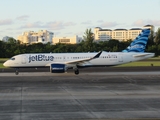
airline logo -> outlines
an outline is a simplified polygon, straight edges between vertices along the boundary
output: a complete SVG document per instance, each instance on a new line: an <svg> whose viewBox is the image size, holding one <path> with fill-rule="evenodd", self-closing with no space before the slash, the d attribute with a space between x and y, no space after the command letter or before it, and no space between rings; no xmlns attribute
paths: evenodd
<svg viewBox="0 0 160 120"><path fill-rule="evenodd" d="M30 55L29 58L29 63L35 61L53 61L54 59L54 57L49 55Z"/></svg>
<svg viewBox="0 0 160 120"><path fill-rule="evenodd" d="M145 49L144 45L137 44L132 46L128 49Z"/></svg>
<svg viewBox="0 0 160 120"><path fill-rule="evenodd" d="M64 70L63 66L62 68L57 67L53 67L55 68L52 68L52 70Z"/></svg>

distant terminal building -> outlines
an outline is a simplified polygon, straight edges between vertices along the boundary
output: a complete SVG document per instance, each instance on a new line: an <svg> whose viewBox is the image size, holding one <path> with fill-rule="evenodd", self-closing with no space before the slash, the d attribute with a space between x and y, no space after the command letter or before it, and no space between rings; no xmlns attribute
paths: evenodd
<svg viewBox="0 0 160 120"><path fill-rule="evenodd" d="M49 42L52 43L53 33L54 32L50 32L46 30L41 30L37 32L32 31L24 32L23 31L22 35L19 35L17 39L22 43L30 44L37 43L44 43L44 44Z"/></svg>
<svg viewBox="0 0 160 120"><path fill-rule="evenodd" d="M60 43L71 44L76 44L81 42L82 40L82 38L77 36L76 34L75 36L71 37L53 37L52 42L54 44Z"/></svg>
<svg viewBox="0 0 160 120"><path fill-rule="evenodd" d="M94 29L94 33L95 41L109 41L111 39L115 39L121 41L126 41L131 39L132 40L134 39L141 33L142 29L149 28L154 31L154 26L152 25L147 25L142 28L133 28L128 30L126 29L117 29L113 30L109 29L103 29L99 27L97 27Z"/></svg>

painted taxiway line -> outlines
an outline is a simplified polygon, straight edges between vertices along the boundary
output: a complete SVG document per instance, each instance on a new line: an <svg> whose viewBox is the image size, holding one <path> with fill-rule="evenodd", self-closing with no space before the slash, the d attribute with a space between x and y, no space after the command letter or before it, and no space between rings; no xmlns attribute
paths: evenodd
<svg viewBox="0 0 160 120"><path fill-rule="evenodd" d="M83 73L85 72L80 73L78 76L91 75L93 76L94 75L160 75L160 71L151 71L149 72L89 72ZM73 73L58 73L42 72L21 72L17 75L14 74L16 73L0 73L0 76L75 76L73 75L77 76L78 75L76 75Z"/></svg>

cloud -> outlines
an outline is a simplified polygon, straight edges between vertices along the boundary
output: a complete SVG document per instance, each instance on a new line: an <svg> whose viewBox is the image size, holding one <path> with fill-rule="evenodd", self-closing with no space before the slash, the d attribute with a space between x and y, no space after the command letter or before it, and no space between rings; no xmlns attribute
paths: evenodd
<svg viewBox="0 0 160 120"><path fill-rule="evenodd" d="M24 16L20 16L16 18L17 20L24 21L28 19L30 17L27 15L22 15Z"/></svg>
<svg viewBox="0 0 160 120"><path fill-rule="evenodd" d="M0 25L8 25L13 24L13 21L10 19L6 19L4 20L0 20Z"/></svg>
<svg viewBox="0 0 160 120"><path fill-rule="evenodd" d="M105 21L101 20L96 21L99 23L103 23Z"/></svg>
<svg viewBox="0 0 160 120"><path fill-rule="evenodd" d="M89 24L93 23L89 20L87 21L80 23L82 24Z"/></svg>
<svg viewBox="0 0 160 120"><path fill-rule="evenodd" d="M54 21L56 22L50 22L46 23L43 27L49 28L55 30L64 29L64 23L63 23L59 21Z"/></svg>
<svg viewBox="0 0 160 120"><path fill-rule="evenodd" d="M8 31L13 30L14 30L14 28L7 28L4 30L10 30Z"/></svg>
<svg viewBox="0 0 160 120"><path fill-rule="evenodd" d="M150 24L151 25L156 26L160 26L160 20L138 20L134 22L133 25L134 26L142 26Z"/></svg>
<svg viewBox="0 0 160 120"><path fill-rule="evenodd" d="M54 37L58 37L56 36L61 34L61 32L60 32L54 32Z"/></svg>
<svg viewBox="0 0 160 120"><path fill-rule="evenodd" d="M98 26L100 27L104 27L102 28L107 27L107 28L110 27L114 27L118 25L116 22L103 22Z"/></svg>
<svg viewBox="0 0 160 120"><path fill-rule="evenodd" d="M37 22L33 23L28 23L23 26L19 27L22 28L41 28L42 27L40 22Z"/></svg>
<svg viewBox="0 0 160 120"><path fill-rule="evenodd" d="M146 21L142 20L138 20L136 21L131 25L136 26L144 26L146 23Z"/></svg>
<svg viewBox="0 0 160 120"><path fill-rule="evenodd" d="M65 25L63 26L73 26L77 24L72 22L67 22L63 24Z"/></svg>
<svg viewBox="0 0 160 120"><path fill-rule="evenodd" d="M77 25L75 23L71 22L65 22L57 21L53 21L55 22L50 22L46 23L43 27L52 29L53 30L58 30L66 28L65 27Z"/></svg>
<svg viewBox="0 0 160 120"><path fill-rule="evenodd" d="M74 33L72 32L67 32L64 34L69 34L69 35Z"/></svg>
<svg viewBox="0 0 160 120"><path fill-rule="evenodd" d="M75 32L74 34L79 36L79 37L83 35L85 33L81 31L77 31L79 32Z"/></svg>
<svg viewBox="0 0 160 120"><path fill-rule="evenodd" d="M22 28L45 28L49 29L56 30L64 29L65 27L72 26L76 25L76 24L72 22L68 22L54 21L55 22L50 22L43 24L45 23L39 22L32 23L24 24L26 25L19 27Z"/></svg>

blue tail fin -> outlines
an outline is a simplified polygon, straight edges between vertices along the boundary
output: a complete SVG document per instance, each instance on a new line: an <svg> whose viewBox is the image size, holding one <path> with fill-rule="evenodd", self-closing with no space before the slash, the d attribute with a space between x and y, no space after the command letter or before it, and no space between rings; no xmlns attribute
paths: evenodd
<svg viewBox="0 0 160 120"><path fill-rule="evenodd" d="M121 52L144 52L145 50L148 39L148 37L150 33L150 29L146 29L142 30L142 32L137 36L139 37L136 37L130 45L124 50Z"/></svg>

